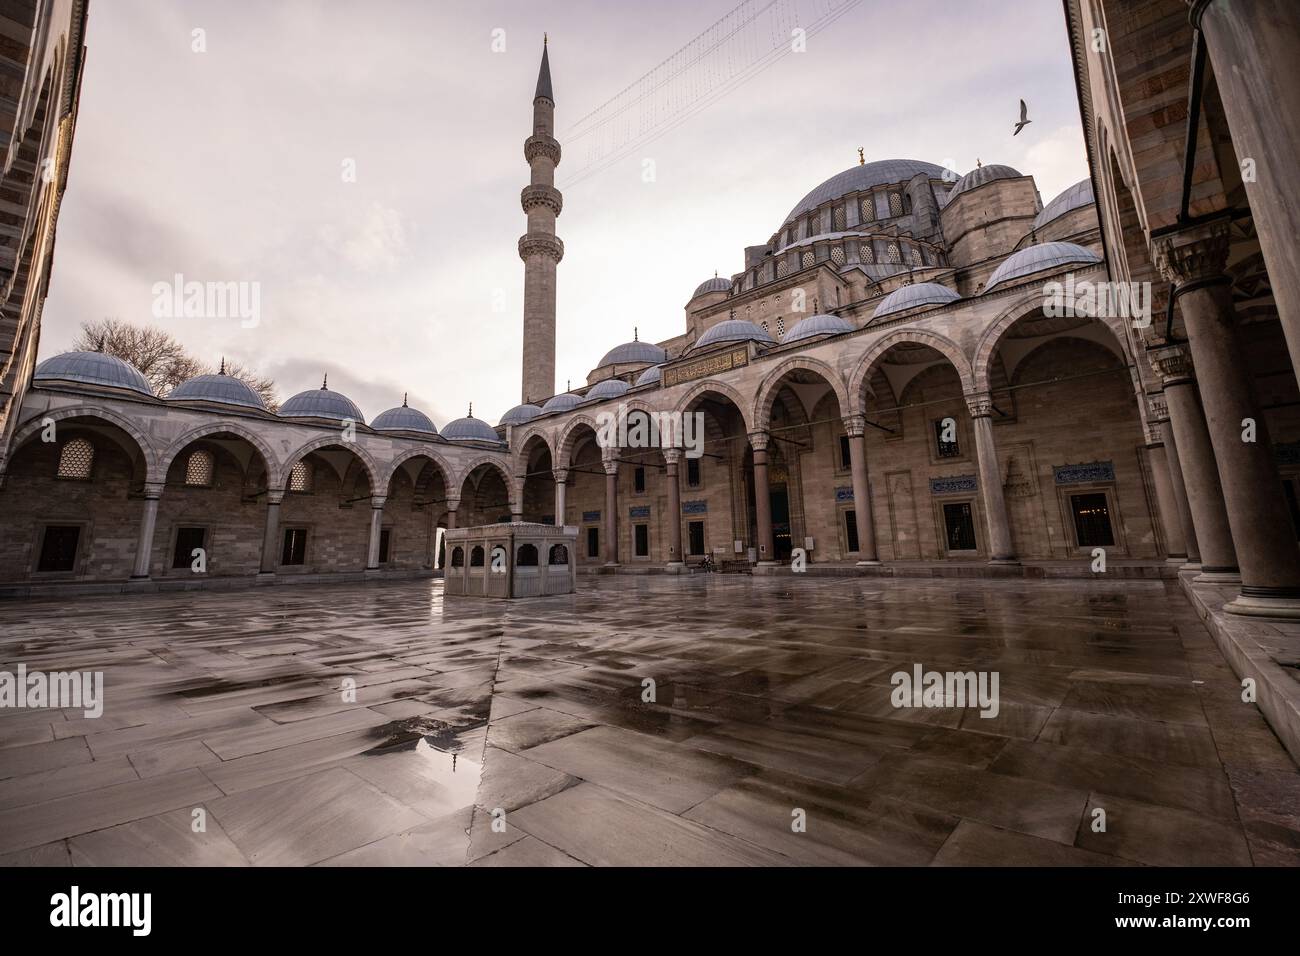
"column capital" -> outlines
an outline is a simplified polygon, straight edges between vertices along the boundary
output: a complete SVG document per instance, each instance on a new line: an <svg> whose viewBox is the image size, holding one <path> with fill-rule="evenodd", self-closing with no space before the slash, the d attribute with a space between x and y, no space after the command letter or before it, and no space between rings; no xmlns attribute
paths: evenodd
<svg viewBox="0 0 1300 956"><path fill-rule="evenodd" d="M860 414L855 414L843 417L842 423L847 435L854 438L860 437L865 434L865 416Z"/></svg>
<svg viewBox="0 0 1300 956"><path fill-rule="evenodd" d="M1175 295L1199 286L1231 281L1225 272L1230 238L1230 220L1222 218L1160 236L1153 243L1155 264L1162 275L1175 285Z"/></svg>
<svg viewBox="0 0 1300 956"><path fill-rule="evenodd" d="M618 474L620 462L616 459L612 458L607 458L602 461L604 469L607 475L615 476Z"/></svg>
<svg viewBox="0 0 1300 956"><path fill-rule="evenodd" d="M963 396L967 405L969 413L972 418L986 418L991 417L993 410L993 401L991 393L985 392L978 393L968 393Z"/></svg>
<svg viewBox="0 0 1300 956"><path fill-rule="evenodd" d="M267 500L268 504L272 504L277 505L281 504L286 493L286 490L282 488L268 488L266 492Z"/></svg>
<svg viewBox="0 0 1300 956"><path fill-rule="evenodd" d="M1163 391L1147 396L1149 411L1149 421L1153 426L1165 424L1169 419L1169 415L1167 399ZM1158 439L1162 444L1164 439Z"/></svg>
<svg viewBox="0 0 1300 956"><path fill-rule="evenodd" d="M461 502L461 498L457 496L455 497L449 496L446 500L446 505L448 510L453 512L457 510Z"/></svg>
<svg viewBox="0 0 1300 956"><path fill-rule="evenodd" d="M682 455L682 450L678 448L662 448L662 453L666 464L672 465L676 465L680 462Z"/></svg>
<svg viewBox="0 0 1300 956"><path fill-rule="evenodd" d="M164 482L158 481L146 481L143 486L143 498L148 499L157 500L162 496L164 488Z"/></svg>
<svg viewBox="0 0 1300 956"><path fill-rule="evenodd" d="M1169 345L1149 350L1147 354L1153 370L1165 387L1193 382L1195 376L1191 353L1189 347L1181 345Z"/></svg>
<svg viewBox="0 0 1300 956"><path fill-rule="evenodd" d="M754 451L758 452L767 450L771 437L769 433L764 431L756 431L748 433L748 440Z"/></svg>
<svg viewBox="0 0 1300 956"><path fill-rule="evenodd" d="M387 495L372 495L370 500L372 508L376 510L382 510L385 505L387 499Z"/></svg>
<svg viewBox="0 0 1300 956"><path fill-rule="evenodd" d="M569 469L553 469L552 473L554 481L559 484L563 484L567 483L569 476Z"/></svg>

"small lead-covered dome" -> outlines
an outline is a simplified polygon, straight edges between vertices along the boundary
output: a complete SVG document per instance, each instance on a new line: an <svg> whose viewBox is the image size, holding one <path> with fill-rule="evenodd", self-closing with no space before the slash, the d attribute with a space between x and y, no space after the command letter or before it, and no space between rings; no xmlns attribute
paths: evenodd
<svg viewBox="0 0 1300 956"><path fill-rule="evenodd" d="M1033 228L1038 229L1074 209L1094 203L1094 197L1091 179L1085 179L1069 187L1053 199L1038 213L1033 222Z"/></svg>
<svg viewBox="0 0 1300 956"><path fill-rule="evenodd" d="M542 408L528 402L509 409L500 419L499 426L516 426L524 424L542 414Z"/></svg>
<svg viewBox="0 0 1300 956"><path fill-rule="evenodd" d="M402 406L382 411L370 424L372 428L379 431L405 431L420 432L437 435L437 430L432 420L423 412L408 406L406 395Z"/></svg>
<svg viewBox="0 0 1300 956"><path fill-rule="evenodd" d="M471 405L467 416L448 423L441 432L442 437L450 441L479 441L499 443L501 440L494 429L486 422L473 417Z"/></svg>
<svg viewBox="0 0 1300 956"><path fill-rule="evenodd" d="M636 387L658 383L661 381L663 364L659 364L651 367L643 371L635 382Z"/></svg>
<svg viewBox="0 0 1300 956"><path fill-rule="evenodd" d="M90 352L67 352L52 357L40 363L35 370L33 378L36 383L58 381L85 384L124 389L150 396L154 394L149 382L139 370L121 358L100 351Z"/></svg>
<svg viewBox="0 0 1300 956"><path fill-rule="evenodd" d="M1048 242L1027 247L1008 256L995 270L986 284L984 291L989 291L999 284L1071 263L1092 265L1101 261L1100 257L1084 247L1068 242Z"/></svg>
<svg viewBox="0 0 1300 956"><path fill-rule="evenodd" d="M598 364L597 368L613 365L638 364L656 364L664 362L667 357L665 350L654 344L635 340L615 347L605 354Z"/></svg>
<svg viewBox="0 0 1300 956"><path fill-rule="evenodd" d="M943 305L960 298L958 293L939 283L923 282L904 286L885 296L873 311L873 318L879 318L927 305Z"/></svg>
<svg viewBox="0 0 1300 956"><path fill-rule="evenodd" d="M256 390L243 381L224 372L224 361L219 373L196 376L174 387L167 397L169 401L196 401L237 406L265 410L265 404Z"/></svg>
<svg viewBox="0 0 1300 956"><path fill-rule="evenodd" d="M1009 166L996 164L977 166L958 181L947 197L949 202L959 194L978 187L995 180L1020 178L1022 174L1017 170Z"/></svg>
<svg viewBox="0 0 1300 956"><path fill-rule="evenodd" d="M321 418L341 421L348 420L364 424L364 419L359 409L351 400L341 393L329 390L326 379L319 389L304 391L289 398L280 408L279 413L280 417Z"/></svg>
<svg viewBox="0 0 1300 956"><path fill-rule="evenodd" d="M698 339L693 348L699 348L720 343L743 341L754 341L767 345L775 345L775 341L768 332L751 322L740 319L729 319L712 326Z"/></svg>
<svg viewBox="0 0 1300 956"><path fill-rule="evenodd" d="M731 280L720 277L716 275L699 284L692 295L692 299L705 294L720 292L730 293L732 285Z"/></svg>
<svg viewBox="0 0 1300 956"><path fill-rule="evenodd" d="M826 335L837 335L846 332L853 331L853 325L843 318L828 314L817 314L799 321L788 331L782 340L782 345Z"/></svg>
<svg viewBox="0 0 1300 956"><path fill-rule="evenodd" d="M546 414L571 410L584 400L581 396L571 393L562 393L547 400L542 407L542 412Z"/></svg>
<svg viewBox="0 0 1300 956"><path fill-rule="evenodd" d="M585 400L590 401L600 401L621 396L629 390L629 384L623 380L611 378L599 382L586 393Z"/></svg>

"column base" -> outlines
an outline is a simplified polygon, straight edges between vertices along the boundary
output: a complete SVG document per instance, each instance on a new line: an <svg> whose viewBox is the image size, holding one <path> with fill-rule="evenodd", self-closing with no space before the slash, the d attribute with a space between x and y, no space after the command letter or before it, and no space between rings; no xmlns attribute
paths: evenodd
<svg viewBox="0 0 1300 956"><path fill-rule="evenodd" d="M1194 583L1209 584L1241 584L1241 577L1239 569L1232 569L1208 567L1202 565L1200 573L1193 579Z"/></svg>
<svg viewBox="0 0 1300 956"><path fill-rule="evenodd" d="M874 567L881 566L882 562L876 559L870 560L859 560L855 566L860 567Z"/></svg>
<svg viewBox="0 0 1300 956"><path fill-rule="evenodd" d="M1275 597L1242 594L1222 607L1225 612L1237 615L1294 619L1300 619L1300 598L1292 597Z"/></svg>

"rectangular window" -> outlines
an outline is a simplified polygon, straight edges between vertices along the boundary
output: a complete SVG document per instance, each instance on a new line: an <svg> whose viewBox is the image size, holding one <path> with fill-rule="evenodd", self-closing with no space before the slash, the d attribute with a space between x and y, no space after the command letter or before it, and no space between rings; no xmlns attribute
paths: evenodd
<svg viewBox="0 0 1300 956"><path fill-rule="evenodd" d="M599 528L590 526L587 530L587 556L590 558L597 558L600 556L599 545Z"/></svg>
<svg viewBox="0 0 1300 956"><path fill-rule="evenodd" d="M699 458L687 458L687 485L691 488L698 488L701 483L701 470Z"/></svg>
<svg viewBox="0 0 1300 956"><path fill-rule="evenodd" d="M283 543L281 565L298 566L305 564L305 549L307 537L307 531L303 528L286 528L283 533Z"/></svg>
<svg viewBox="0 0 1300 956"><path fill-rule="evenodd" d="M851 451L848 435L840 435L839 440L840 470L847 470L851 469Z"/></svg>
<svg viewBox="0 0 1300 956"><path fill-rule="evenodd" d="M705 552L704 522L699 521L688 522L688 541L689 553L692 555L703 555Z"/></svg>
<svg viewBox="0 0 1300 956"><path fill-rule="evenodd" d="M633 473L634 493L644 493L646 488L645 471L645 467L636 467Z"/></svg>
<svg viewBox="0 0 1300 956"><path fill-rule="evenodd" d="M382 528L380 535L380 543L378 560L381 565L390 561L391 528Z"/></svg>
<svg viewBox="0 0 1300 956"><path fill-rule="evenodd" d="M955 419L949 417L933 421L936 447L936 453L939 458L951 458L960 457L960 450Z"/></svg>
<svg viewBox="0 0 1300 956"><path fill-rule="evenodd" d="M1089 548L1101 546L1113 546L1114 542L1106 495L1099 493L1076 494L1070 496L1071 510L1075 526L1078 546Z"/></svg>
<svg viewBox="0 0 1300 956"><path fill-rule="evenodd" d="M81 527L74 526L47 526L44 531L37 571L44 572L75 571Z"/></svg>
<svg viewBox="0 0 1300 956"><path fill-rule="evenodd" d="M648 525L642 524L634 525L635 552L635 556L640 557L649 557L649 546Z"/></svg>
<svg viewBox="0 0 1300 956"><path fill-rule="evenodd" d="M970 502L943 504L943 510L947 551L973 551L977 548L972 507Z"/></svg>
<svg viewBox="0 0 1300 956"><path fill-rule="evenodd" d="M847 510L845 513L845 522L847 546L847 550L851 553L855 553L859 551L859 541L856 522L856 515L854 510Z"/></svg>
<svg viewBox="0 0 1300 956"><path fill-rule="evenodd" d="M201 527L182 527L177 530L172 565L173 569L191 568L195 559L194 550L205 548L206 530Z"/></svg>

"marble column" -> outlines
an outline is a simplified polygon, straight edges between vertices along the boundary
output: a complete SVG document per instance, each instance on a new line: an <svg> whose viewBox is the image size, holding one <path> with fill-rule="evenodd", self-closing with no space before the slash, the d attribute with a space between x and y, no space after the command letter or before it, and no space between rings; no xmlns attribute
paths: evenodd
<svg viewBox="0 0 1300 956"><path fill-rule="evenodd" d="M1213 449L1193 378L1191 357L1186 345L1161 347L1148 353L1153 367L1162 380L1174 439L1201 562L1202 579L1230 583L1239 580L1237 558L1225 508L1219 474Z"/></svg>
<svg viewBox="0 0 1300 956"><path fill-rule="evenodd" d="M870 492L865 435L865 418L859 414L844 418L843 422L847 435L850 452L855 521L859 547L859 566L879 565Z"/></svg>
<svg viewBox="0 0 1300 956"><path fill-rule="evenodd" d="M144 505L140 523L135 557L131 579L138 581L148 580L150 576L152 548L157 516L158 505L163 489L163 482L146 482L144 488Z"/></svg>
<svg viewBox="0 0 1300 956"><path fill-rule="evenodd" d="M554 524L562 528L565 524L567 484L569 473L566 469L553 470L555 485Z"/></svg>
<svg viewBox="0 0 1300 956"><path fill-rule="evenodd" d="M771 506L767 451L770 436L764 432L755 432L748 435L753 452L754 491L757 530L756 545L758 564L764 566L773 565L775 561L774 540L771 513Z"/></svg>
<svg viewBox="0 0 1300 956"><path fill-rule="evenodd" d="M1189 504L1174 433L1169 418L1166 398L1162 392L1150 397L1153 418L1158 424L1161 439L1166 449L1165 459L1167 464L1175 508L1182 532L1187 558L1183 568L1200 571L1200 552Z"/></svg>
<svg viewBox="0 0 1300 956"><path fill-rule="evenodd" d="M1300 257L1296 253L1296 237L1300 235L1300 203L1294 185L1296 158L1300 151L1300 79L1296 73L1300 58L1300 5L1294 0L1190 0L1190 22L1202 31L1237 160L1250 168L1243 170L1244 187L1295 373L1300 377Z"/></svg>
<svg viewBox="0 0 1300 956"><path fill-rule="evenodd" d="M683 568L681 505L679 477L679 465L682 452L678 449L663 449L666 466L667 500L667 518L669 534L669 552L667 566L670 570Z"/></svg>
<svg viewBox="0 0 1300 956"><path fill-rule="evenodd" d="M281 504L285 493L283 489L267 489L267 505L262 552L259 570L259 575L274 576L279 562L279 552L280 544L279 535Z"/></svg>
<svg viewBox="0 0 1300 956"><path fill-rule="evenodd" d="M1181 565L1187 563L1187 552L1181 517L1178 512L1163 434L1163 421L1157 420L1153 416L1148 419L1147 429L1148 441L1146 445L1147 457L1155 493L1159 521L1165 548L1167 562Z"/></svg>
<svg viewBox="0 0 1300 956"><path fill-rule="evenodd" d="M603 520L605 542L606 566L613 567L618 565L618 481L619 461L607 458L603 463L606 474L606 490Z"/></svg>
<svg viewBox="0 0 1300 956"><path fill-rule="evenodd" d="M367 557L365 568L368 571L378 571L380 554L382 529L383 509L386 502L386 496L371 496L372 515L371 519Z"/></svg>
<svg viewBox="0 0 1300 956"><path fill-rule="evenodd" d="M456 497L449 497L446 502L448 511L446 522L446 530L452 530L457 528L457 514L460 503L460 498Z"/></svg>
<svg viewBox="0 0 1300 956"><path fill-rule="evenodd" d="M1017 564L1009 526L1000 467L992 427L992 397L986 393L965 396L972 419L978 466L978 482L983 503L988 533L989 564Z"/></svg>
<svg viewBox="0 0 1300 956"><path fill-rule="evenodd" d="M1241 572L1241 595L1225 609L1243 614L1300 616L1300 552L1285 499L1264 412L1256 396L1246 356L1237 331L1230 278L1226 273L1229 238L1229 222L1221 219L1161 237L1157 244L1157 264L1171 281L1187 331L1213 449L1225 495L1224 502Z"/></svg>

